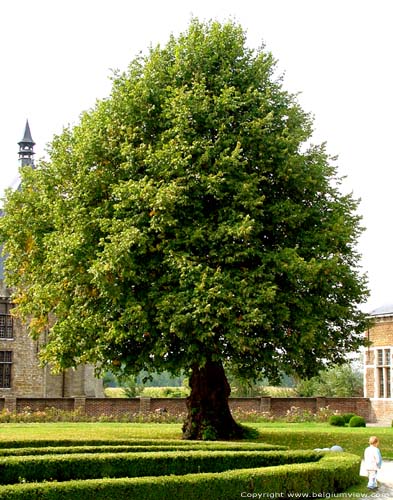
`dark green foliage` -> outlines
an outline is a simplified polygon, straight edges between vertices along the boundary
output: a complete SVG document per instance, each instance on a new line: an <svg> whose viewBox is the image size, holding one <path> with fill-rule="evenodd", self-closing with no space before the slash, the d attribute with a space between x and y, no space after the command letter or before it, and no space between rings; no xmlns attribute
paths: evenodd
<svg viewBox="0 0 393 500"><path fill-rule="evenodd" d="M242 492L251 493L259 490L268 493L282 492L282 494L311 492L324 494L342 491L359 481L358 473L360 460L355 456L344 453L339 455L328 455L314 463L285 465L275 467L230 471L219 473L205 473L176 476L89 480L58 483L19 484L11 486L0 487L0 499L10 500L80 500L91 498L102 500L121 498L151 500L169 500L175 498L179 500L199 500L206 498L213 500L238 500Z"/></svg>
<svg viewBox="0 0 393 500"><path fill-rule="evenodd" d="M300 381L296 387L297 394L302 397L315 397L319 396L326 397L358 397L363 395L363 373L357 366L348 363L341 366L336 365L324 370L320 371L318 375L309 379Z"/></svg>
<svg viewBox="0 0 393 500"><path fill-rule="evenodd" d="M67 481L73 479L86 479L108 477L130 477L153 476L202 472L221 472L226 470L268 466L302 462L317 461L321 456L315 452L299 451L198 451L169 452L125 453L55 455L10 457L0 458L0 484L8 484L17 483L21 477L29 482L46 480Z"/></svg>
<svg viewBox="0 0 393 500"><path fill-rule="evenodd" d="M366 422L364 418L360 416L356 416L355 414L350 420L348 425L350 426L348 427L366 427Z"/></svg>
<svg viewBox="0 0 393 500"><path fill-rule="evenodd" d="M97 447L108 450L112 447L123 447L138 451L147 450L179 449L182 450L197 449L202 450L206 449L223 450L243 450L256 449L261 450L284 449L280 446L272 445L264 443L232 442L213 442L215 443L201 442L195 443L179 440L152 439L102 440L98 439L92 440L73 440L69 439L65 440L60 439L58 440L32 440L0 441L0 450L17 449L43 449L50 448L54 450L62 448L69 449L82 448L83 450ZM253 434L253 438L257 437Z"/></svg>
<svg viewBox="0 0 393 500"><path fill-rule="evenodd" d="M260 435L258 430L252 427L250 427L246 425L241 425L241 426L243 430L243 439L246 440L255 440L259 439Z"/></svg>
<svg viewBox="0 0 393 500"><path fill-rule="evenodd" d="M223 443L221 442L188 444L188 442L178 441L175 443L171 442L158 444L113 445L105 445L99 446L78 444L66 446L62 446L56 443L52 446L38 447L28 447L26 442L25 447L15 448L0 448L0 457L10 456L68 454L78 454L82 453L86 454L109 453L127 453L134 452L136 453L154 451L177 451L181 452L194 450L217 451L229 450L232 451L250 451L257 450L262 451L283 450L287 448L277 445L272 445L260 443ZM255 434L251 431L247 438L252 439L256 438Z"/></svg>
<svg viewBox="0 0 393 500"><path fill-rule="evenodd" d="M331 415L329 418L328 422L330 425L337 426L345 426L345 421L342 415Z"/></svg>
<svg viewBox="0 0 393 500"><path fill-rule="evenodd" d="M349 424L350 421L352 417L357 416L353 413L345 413L341 416L344 418L345 424Z"/></svg>

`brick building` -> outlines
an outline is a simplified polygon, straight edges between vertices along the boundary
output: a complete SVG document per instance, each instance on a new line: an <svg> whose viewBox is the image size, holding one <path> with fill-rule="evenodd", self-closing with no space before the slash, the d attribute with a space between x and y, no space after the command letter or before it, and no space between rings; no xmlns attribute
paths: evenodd
<svg viewBox="0 0 393 500"><path fill-rule="evenodd" d="M393 352L393 304L378 308L371 313L374 323L367 333L368 338L371 343L370 347L365 349L364 360L365 369L364 372L364 397L370 398L372 413L371 418L375 421L391 424L393 416L392 379L393 375L392 370L393 364L392 360Z"/></svg>
<svg viewBox="0 0 393 500"><path fill-rule="evenodd" d="M19 397L55 398L74 397L103 397L103 388L102 381L94 377L94 370L92 366L82 365L74 370L67 370L59 375L52 375L49 366L40 367L38 357L40 346L46 342L44 337L36 341L29 336L26 326L11 315L12 305L10 298L10 290L4 285L3 266L3 260L0 258L0 397L14 398ZM23 138L19 143L19 160L22 166L30 166L34 168L33 156L35 143L32 138L28 122L27 121Z"/></svg>

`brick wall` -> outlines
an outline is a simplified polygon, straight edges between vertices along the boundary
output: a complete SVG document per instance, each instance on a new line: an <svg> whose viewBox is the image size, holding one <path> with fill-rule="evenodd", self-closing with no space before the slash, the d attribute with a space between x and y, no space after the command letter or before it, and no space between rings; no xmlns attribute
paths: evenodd
<svg viewBox="0 0 393 500"><path fill-rule="evenodd" d="M132 398L128 399L124 398L87 398L85 408L86 414L94 416L107 415L121 416L127 414L139 413L140 407L140 402L139 398Z"/></svg>
<svg viewBox="0 0 393 500"><path fill-rule="evenodd" d="M267 410L261 409L262 405L261 404L261 399L269 399L271 398L250 397L248 398L229 398L229 405L232 410L240 409L243 411L254 411L258 412L263 411L269 411Z"/></svg>
<svg viewBox="0 0 393 500"><path fill-rule="evenodd" d="M31 409L31 411L41 411L47 408L55 408L64 411L73 411L75 406L75 398L15 398L16 402L16 411L21 412L26 411L27 408Z"/></svg>
<svg viewBox="0 0 393 500"><path fill-rule="evenodd" d="M372 327L368 333L369 339L372 341L373 347L384 346L393 346L393 316L383 316L385 317L374 318L374 323Z"/></svg>
<svg viewBox="0 0 393 500"><path fill-rule="evenodd" d="M381 398L385 400L391 399L392 392L389 387L393 385L393 356L393 316L390 314L386 316L375 317L373 325L367 333L367 336L371 343L364 353L364 396L373 399ZM376 409L376 414L380 415L380 410Z"/></svg>
<svg viewBox="0 0 393 500"><path fill-rule="evenodd" d="M21 412L27 407L35 411L53 407L68 411L77 409L91 416L109 415L120 416L131 413L145 413L158 411L164 409L170 413L175 414L184 413L186 409L185 398L85 398L81 397L75 398L18 398L9 397L0 399L0 409L7 408L11 411ZM341 413L355 413L363 417L371 423L382 419L387 419L393 408L393 401L387 400L375 407L372 405L376 402L366 398L274 398L265 397L261 398L230 398L230 409L240 409L245 411L268 412L276 416L284 416L293 406L298 408L316 413L319 409L328 407L332 410Z"/></svg>

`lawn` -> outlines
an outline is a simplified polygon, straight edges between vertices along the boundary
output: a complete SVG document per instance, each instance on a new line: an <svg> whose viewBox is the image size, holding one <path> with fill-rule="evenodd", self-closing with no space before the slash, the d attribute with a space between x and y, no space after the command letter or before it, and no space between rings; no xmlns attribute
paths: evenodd
<svg viewBox="0 0 393 500"><path fill-rule="evenodd" d="M247 425L257 429L260 434L259 441L287 446L291 449L309 449L330 447L334 445L340 445L347 451L361 456L368 443L369 435L375 435L379 437L382 454L385 459L393 459L393 428L384 427L378 428L347 428L334 427L324 423L248 423ZM119 440L130 439L181 439L181 424L131 423L60 423L36 423L0 424L0 442L21 439L53 440L68 439L86 440L91 439Z"/></svg>
<svg viewBox="0 0 393 500"><path fill-rule="evenodd" d="M177 424L133 423L76 423L59 422L55 423L12 423L0 424L0 443L6 441L31 439L38 440L61 440L65 439L84 440L98 439L107 440L142 439L181 439L181 425Z"/></svg>
<svg viewBox="0 0 393 500"><path fill-rule="evenodd" d="M389 427L372 427L360 428L336 427L323 423L302 423L298 424L294 423L289 424L285 423L281 424L275 423L270 424L262 423L251 424L260 434L260 440L264 442L283 445L287 446L291 449L309 449L330 447L334 445L339 445L349 452L362 456L365 448L368 446L368 440L371 435L377 435L380 440L380 448L384 458L393 460L393 428Z"/></svg>

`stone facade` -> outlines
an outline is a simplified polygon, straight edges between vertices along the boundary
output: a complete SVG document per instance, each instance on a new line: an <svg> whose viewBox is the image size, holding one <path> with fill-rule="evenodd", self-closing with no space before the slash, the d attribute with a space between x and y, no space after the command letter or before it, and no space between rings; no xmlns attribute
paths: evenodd
<svg viewBox="0 0 393 500"><path fill-rule="evenodd" d="M380 307L371 313L374 321L373 325L367 333L367 338L372 344L365 349L364 358L364 397L370 398L372 411L370 417L371 421L388 424L392 423L393 415L392 382L393 374L393 305Z"/></svg>
<svg viewBox="0 0 393 500"><path fill-rule="evenodd" d="M28 334L27 327L11 314L12 305L9 292L0 279L0 397L14 398L19 397L56 398L79 397L104 397L102 380L95 378L93 366L81 365L75 370L67 370L58 375L52 374L49 366L41 367L38 358L40 347L45 340L44 338L37 341L32 339Z"/></svg>
<svg viewBox="0 0 393 500"><path fill-rule="evenodd" d="M75 397L104 397L102 380L94 378L94 370L92 366L82 365L75 370L67 370L59 375L52 374L49 366L40 367L38 358L40 347L45 341L44 337L35 341L28 334L27 328L18 319L13 317L11 313L12 307L9 290L5 287L3 279L3 262L4 258L0 255L0 397L9 398L9 408L13 406L16 397L58 398ZM23 137L19 144L19 161L22 166L29 166L34 169L34 142L31 136L29 124L27 121Z"/></svg>

